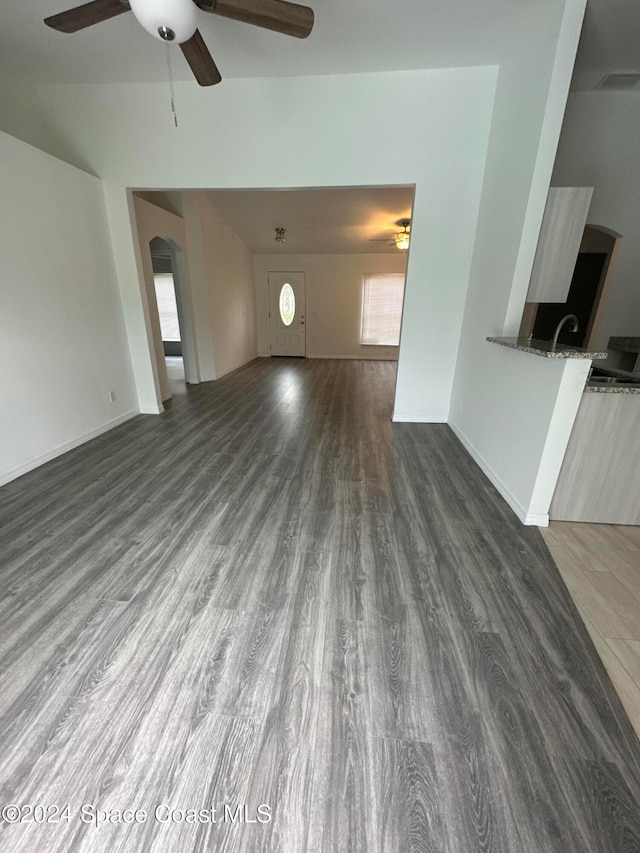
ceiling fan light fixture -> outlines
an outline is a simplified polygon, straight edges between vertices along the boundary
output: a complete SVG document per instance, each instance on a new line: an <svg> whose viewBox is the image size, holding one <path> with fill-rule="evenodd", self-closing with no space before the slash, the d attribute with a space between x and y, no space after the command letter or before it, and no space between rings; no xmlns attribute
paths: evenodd
<svg viewBox="0 0 640 853"><path fill-rule="evenodd" d="M174 41L182 44L192 38L197 28L197 14L198 10L193 0L129 0L132 12L142 27L152 36L163 41ZM169 34L173 32L173 37Z"/></svg>
<svg viewBox="0 0 640 853"><path fill-rule="evenodd" d="M410 241L410 220L400 220L397 224L401 225L403 229L401 232L396 233L395 238L394 237L396 247L400 250L408 250Z"/></svg>

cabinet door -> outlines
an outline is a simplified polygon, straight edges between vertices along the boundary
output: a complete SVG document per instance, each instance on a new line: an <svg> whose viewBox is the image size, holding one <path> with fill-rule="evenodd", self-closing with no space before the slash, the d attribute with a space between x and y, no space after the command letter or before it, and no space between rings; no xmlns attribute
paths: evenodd
<svg viewBox="0 0 640 853"><path fill-rule="evenodd" d="M586 222L593 191L592 187L550 187L527 296L527 302L554 302L561 303L566 301Z"/></svg>

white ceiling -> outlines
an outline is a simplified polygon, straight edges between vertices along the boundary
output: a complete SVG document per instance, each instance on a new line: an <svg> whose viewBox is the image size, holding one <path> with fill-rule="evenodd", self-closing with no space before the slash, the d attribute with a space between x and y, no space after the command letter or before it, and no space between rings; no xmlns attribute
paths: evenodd
<svg viewBox="0 0 640 853"><path fill-rule="evenodd" d="M574 90L592 90L604 76L615 71L631 71L640 72L640 0L589 0L585 17L572 86ZM637 97L640 89L634 89L633 94Z"/></svg>
<svg viewBox="0 0 640 853"><path fill-rule="evenodd" d="M389 245L391 237L400 230L397 220L411 217L413 198L413 187L376 187L372 188L344 188L289 190L210 191L210 197L215 208L255 254L304 254L399 253L399 249ZM275 227L286 228L285 243L276 243L275 237ZM379 242L369 242L376 238L386 238Z"/></svg>
<svg viewBox="0 0 640 853"><path fill-rule="evenodd" d="M402 4L385 0L306 0L315 10L316 24L308 40L299 40L199 11L199 27L224 77L296 76L495 64L525 38L527 14L533 9L555 6L555 0L416 0L402 0ZM77 4L77 0L31 0L3 3L0 48L2 65L40 83L70 83L149 82L167 79L165 46L145 33L129 13L72 35L58 33L43 25L43 18ZM608 72L615 70L639 70L640 1L636 0L589 0L573 88L591 88ZM180 81L192 78L179 49L174 45L174 77Z"/></svg>
<svg viewBox="0 0 640 853"><path fill-rule="evenodd" d="M525 46L527 16L532 9L541 14L557 0L404 0L400 3L385 0L305 0L314 8L316 23L309 39L299 40L199 11L199 27L224 77L271 77L353 73L496 64L506 55ZM72 35L55 32L44 25L43 18L78 4L76 0L32 0L3 3L0 36L1 65L38 83L107 83L154 82L167 79L165 46L145 33L130 12ZM640 2L636 0L589 0L574 80L574 88L592 88L608 71L639 71ZM173 46L174 76L178 81L193 79L178 47Z"/></svg>
<svg viewBox="0 0 640 853"><path fill-rule="evenodd" d="M199 27L225 78L333 74L495 64L524 45L528 16L558 6L556 0L404 0L400 3L387 0L306 0L315 10L316 24L309 39L299 40L199 11ZM43 25L43 18L77 4L77 0L33 0L3 3L0 54L2 66L39 83L71 83L152 82L167 80L165 46L145 33L129 13L72 35L58 33ZM591 88L608 72L616 70L639 70L640 1L636 0L589 0L573 88ZM173 47L175 79L193 79L177 46Z"/></svg>
<svg viewBox="0 0 640 853"><path fill-rule="evenodd" d="M315 9L315 28L307 40L299 40L199 11L199 27L221 71L223 78L333 74L497 64L526 30L529 17L558 6L555 0L404 0L306 0ZM129 13L71 35L55 32L43 24L43 18L78 4L78 0L32 0L3 3L0 53L4 64L40 83L94 83L158 81L167 79L165 45L149 36ZM178 46L174 46L176 79L192 79Z"/></svg>

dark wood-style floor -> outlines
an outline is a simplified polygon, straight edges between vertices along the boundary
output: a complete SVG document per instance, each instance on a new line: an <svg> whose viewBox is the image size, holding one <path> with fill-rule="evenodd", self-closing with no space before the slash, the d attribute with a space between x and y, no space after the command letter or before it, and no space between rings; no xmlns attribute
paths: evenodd
<svg viewBox="0 0 640 853"><path fill-rule="evenodd" d="M49 812L22 810L23 824L10 807L0 828L2 851L284 851L390 851L614 853L640 850L640 746L537 529L523 527L445 426L390 423L395 371L391 363L262 359L217 382L182 390L161 417L140 417L0 489L1 631L0 806L46 805ZM104 810L105 822L95 827L91 807Z"/></svg>

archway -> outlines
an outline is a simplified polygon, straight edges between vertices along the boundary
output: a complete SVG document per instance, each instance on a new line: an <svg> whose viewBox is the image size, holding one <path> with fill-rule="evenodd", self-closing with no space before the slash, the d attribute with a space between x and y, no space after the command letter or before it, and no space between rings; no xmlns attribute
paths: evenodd
<svg viewBox="0 0 640 853"><path fill-rule="evenodd" d="M190 384L200 383L200 379L196 355L192 315L188 295L183 251L177 243L169 237L156 235L149 242L149 248L156 287L155 291L163 346L161 351L165 357L182 359L184 370L184 381ZM166 363L158 366L160 376L166 376ZM161 295L163 288L165 292L164 301Z"/></svg>

